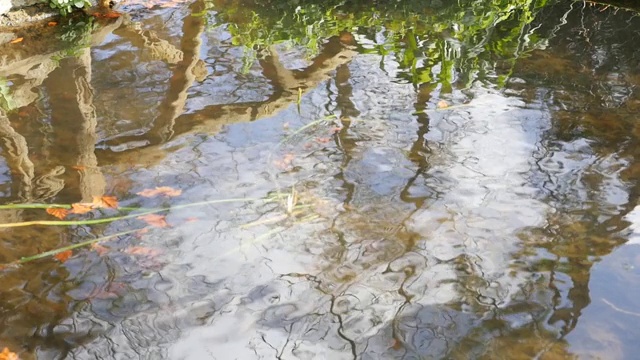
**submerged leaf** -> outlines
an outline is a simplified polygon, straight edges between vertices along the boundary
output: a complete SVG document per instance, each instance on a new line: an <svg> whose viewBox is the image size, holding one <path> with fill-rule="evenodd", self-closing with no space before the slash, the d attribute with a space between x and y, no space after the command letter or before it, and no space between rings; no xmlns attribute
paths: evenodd
<svg viewBox="0 0 640 360"><path fill-rule="evenodd" d="M137 218L144 221L148 224L154 226L164 228L164 227L168 227L169 225L166 221L166 216L164 215L152 214L146 214L148 215L144 215L137 217Z"/></svg>
<svg viewBox="0 0 640 360"><path fill-rule="evenodd" d="M114 208L114 209L118 207L118 202L116 197L110 196L94 196L93 199L93 203L92 203L94 207L103 208Z"/></svg>
<svg viewBox="0 0 640 360"><path fill-rule="evenodd" d="M123 251L128 254L141 256L153 258L158 256L162 254L160 250L142 246L134 246L128 248Z"/></svg>
<svg viewBox="0 0 640 360"><path fill-rule="evenodd" d="M13 352L11 352L6 346L0 354L0 360L19 360L19 358L17 354Z"/></svg>
<svg viewBox="0 0 640 360"><path fill-rule="evenodd" d="M69 214L69 210L61 208L47 208L46 211L49 214L61 220L62 220Z"/></svg>
<svg viewBox="0 0 640 360"><path fill-rule="evenodd" d="M60 261L60 262L64 262L68 260L73 254L73 251L71 250L67 250L54 255L54 258Z"/></svg>
<svg viewBox="0 0 640 360"><path fill-rule="evenodd" d="M19 37L9 42L12 44L14 44L22 42L24 39L23 37Z"/></svg>
<svg viewBox="0 0 640 360"><path fill-rule="evenodd" d="M110 249L99 244L99 243L95 243L91 245L91 249L95 251L99 256L103 256L104 254L108 253Z"/></svg>
<svg viewBox="0 0 640 360"><path fill-rule="evenodd" d="M444 100L439 100L436 106L439 109L441 109L449 107L449 104Z"/></svg>
<svg viewBox="0 0 640 360"><path fill-rule="evenodd" d="M75 203L70 205L73 207L70 213L77 214L84 214L89 212L93 210L93 208L92 204L82 203Z"/></svg>
<svg viewBox="0 0 640 360"><path fill-rule="evenodd" d="M161 195L169 197L175 197L181 195L182 191L182 190L166 186L162 186L164 187L157 187L154 189L145 189L142 191L136 194L145 197L151 197L159 195Z"/></svg>
<svg viewBox="0 0 640 360"><path fill-rule="evenodd" d="M122 15L121 14L117 12L112 11L104 14L103 15L104 18L118 18Z"/></svg>

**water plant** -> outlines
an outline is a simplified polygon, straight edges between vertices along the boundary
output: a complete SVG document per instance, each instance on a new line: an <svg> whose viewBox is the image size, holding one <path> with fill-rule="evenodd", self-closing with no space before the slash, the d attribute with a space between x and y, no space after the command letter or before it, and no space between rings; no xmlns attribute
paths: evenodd
<svg viewBox="0 0 640 360"><path fill-rule="evenodd" d="M58 10L61 15L66 15L72 12L77 9L80 9L91 6L91 2L88 0L49 0L48 4L52 8Z"/></svg>

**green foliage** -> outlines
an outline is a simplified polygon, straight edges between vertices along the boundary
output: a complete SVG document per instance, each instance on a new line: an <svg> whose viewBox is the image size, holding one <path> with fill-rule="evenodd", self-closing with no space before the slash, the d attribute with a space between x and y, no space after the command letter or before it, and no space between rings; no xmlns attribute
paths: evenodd
<svg viewBox="0 0 640 360"><path fill-rule="evenodd" d="M552 0L469 0L447 1L411 1L407 0L370 2L329 0L321 2L299 0L279 1L272 0L238 5L234 2L217 7L211 6L216 12L214 19L219 26L224 26L231 36L233 45L245 47L245 69L262 55L262 50L273 44L284 43L303 48L310 57L316 55L327 38L349 32L354 36L361 52L393 57L401 67L400 77L416 85L424 83L442 84L444 92L456 82L467 88L476 79L492 78L500 85L506 81L516 60L532 50L544 46L546 40L533 34L537 27L532 25L538 12ZM502 73L496 73L496 69L501 69Z"/></svg>
<svg viewBox="0 0 640 360"><path fill-rule="evenodd" d="M82 8L91 6L91 2L88 0L49 0L48 4L52 8L58 10L61 15L66 15L77 9L81 9Z"/></svg>
<svg viewBox="0 0 640 360"><path fill-rule="evenodd" d="M16 105L11 94L11 91L8 80L1 78L0 81L0 109L7 113L11 111L16 108Z"/></svg>

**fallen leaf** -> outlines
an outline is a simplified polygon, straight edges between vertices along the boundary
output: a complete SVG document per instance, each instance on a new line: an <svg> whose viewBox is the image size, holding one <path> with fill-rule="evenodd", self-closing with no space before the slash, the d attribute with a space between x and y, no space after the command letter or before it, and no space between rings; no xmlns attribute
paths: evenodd
<svg viewBox="0 0 640 360"><path fill-rule="evenodd" d="M189 217L185 219L185 222L190 223L199 221L200 220L196 217Z"/></svg>
<svg viewBox="0 0 640 360"><path fill-rule="evenodd" d="M142 246L134 246L128 248L123 251L128 254L141 256L154 258L162 254L160 250Z"/></svg>
<svg viewBox="0 0 640 360"><path fill-rule="evenodd" d="M19 37L9 42L12 44L14 44L22 42L24 39L23 37Z"/></svg>
<svg viewBox="0 0 640 360"><path fill-rule="evenodd" d="M330 128L330 132L333 134L334 134L340 131L341 129L342 131L342 127L338 126L333 126L335 127Z"/></svg>
<svg viewBox="0 0 640 360"><path fill-rule="evenodd" d="M164 228L164 227L168 227L169 225L166 221L166 216L164 215L152 214L146 214L148 215L143 215L136 218L144 221L148 224L154 226Z"/></svg>
<svg viewBox="0 0 640 360"><path fill-rule="evenodd" d="M86 166L80 165L74 165L76 166L71 166L72 169L81 171L86 169Z"/></svg>
<svg viewBox="0 0 640 360"><path fill-rule="evenodd" d="M47 208L46 211L49 214L61 220L62 220L69 214L69 210L61 208Z"/></svg>
<svg viewBox="0 0 640 360"><path fill-rule="evenodd" d="M69 213L78 214L84 214L92 211L94 209L93 208L92 204L80 203L73 203L72 205L71 203L72 209Z"/></svg>
<svg viewBox="0 0 640 360"><path fill-rule="evenodd" d="M327 143L331 141L331 139L326 137L321 137L323 138L316 138L315 141L319 143Z"/></svg>
<svg viewBox="0 0 640 360"><path fill-rule="evenodd" d="M54 26L58 25L57 24L57 22L53 21L50 22L49 21L47 25L51 27Z"/></svg>
<svg viewBox="0 0 640 360"><path fill-rule="evenodd" d="M292 153L288 153L286 154L285 154L282 160L275 160L274 163L275 166L283 170L288 168L292 163L295 157Z"/></svg>
<svg viewBox="0 0 640 360"><path fill-rule="evenodd" d="M110 19L116 18L118 18L122 15L120 13L116 12L109 12L102 15L104 16L102 17L107 18L112 18Z"/></svg>
<svg viewBox="0 0 640 360"><path fill-rule="evenodd" d="M118 282L114 282L106 285L106 286L100 288L96 288L88 295L88 299L113 299L123 295L127 292L127 287L123 284Z"/></svg>
<svg viewBox="0 0 640 360"><path fill-rule="evenodd" d="M439 109L445 108L449 107L449 104L444 100L439 100L436 106Z"/></svg>
<svg viewBox="0 0 640 360"><path fill-rule="evenodd" d="M114 208L114 209L118 207L118 202L116 197L110 196L93 196L93 203L94 207L103 208Z"/></svg>
<svg viewBox="0 0 640 360"><path fill-rule="evenodd" d="M73 251L71 250L67 250L54 255L53 257L61 262L65 262L66 261L73 255Z"/></svg>
<svg viewBox="0 0 640 360"><path fill-rule="evenodd" d="M0 354L0 360L19 360L19 358L17 354L13 352L11 352L6 346Z"/></svg>
<svg viewBox="0 0 640 360"><path fill-rule="evenodd" d="M182 190L166 186L162 186L164 187L157 187L154 189L145 189L142 191L136 194L145 197L151 197L159 195L161 195L169 197L173 197L181 195L182 191Z"/></svg>
<svg viewBox="0 0 640 360"><path fill-rule="evenodd" d="M91 245L91 249L95 251L99 256L103 256L104 254L108 253L110 249L99 244L99 243L95 243Z"/></svg>
<svg viewBox="0 0 640 360"><path fill-rule="evenodd" d="M392 349L397 351L402 349L403 347L403 346L402 342L397 339L394 338L392 347L391 347Z"/></svg>

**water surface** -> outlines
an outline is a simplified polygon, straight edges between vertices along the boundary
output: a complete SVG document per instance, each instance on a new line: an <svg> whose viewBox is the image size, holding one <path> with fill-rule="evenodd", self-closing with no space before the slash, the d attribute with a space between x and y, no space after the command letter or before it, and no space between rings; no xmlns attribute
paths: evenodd
<svg viewBox="0 0 640 360"><path fill-rule="evenodd" d="M242 1L130 1L119 5L125 15L117 19L72 18L18 44L2 44L3 66L0 70L0 194L2 204L64 204L92 202L95 196L115 196L121 209L98 209L66 220L81 220L133 215L113 222L59 226L35 225L0 229L2 263L105 236L118 235L75 250L66 262L52 257L3 268L0 292L0 342L27 359L321 359L514 359L633 358L638 352L640 305L640 210L635 210L640 194L638 109L640 19L634 11L569 1L435 2L382 2L372 5ZM0 209L1 224L56 219L41 209ZM183 191L179 196L142 196L141 191L166 186ZM155 222L134 215L163 208Z"/></svg>

